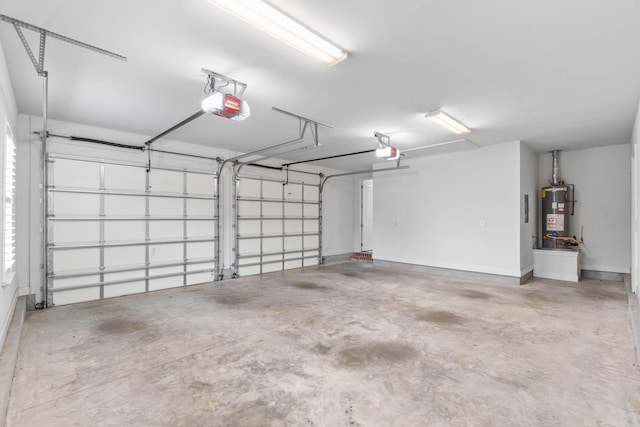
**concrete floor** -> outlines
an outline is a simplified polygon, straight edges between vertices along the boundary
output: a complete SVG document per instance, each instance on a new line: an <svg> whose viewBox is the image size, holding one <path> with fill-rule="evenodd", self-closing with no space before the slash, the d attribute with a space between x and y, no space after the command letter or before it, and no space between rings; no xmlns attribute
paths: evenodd
<svg viewBox="0 0 640 427"><path fill-rule="evenodd" d="M362 263L347 263L247 278L32 312L27 318L10 401L8 426L244 426L289 425L315 426L522 425L576 426L640 424L640 375L635 356L623 283L588 280L575 284L537 279L524 286L409 272L401 273Z"/></svg>

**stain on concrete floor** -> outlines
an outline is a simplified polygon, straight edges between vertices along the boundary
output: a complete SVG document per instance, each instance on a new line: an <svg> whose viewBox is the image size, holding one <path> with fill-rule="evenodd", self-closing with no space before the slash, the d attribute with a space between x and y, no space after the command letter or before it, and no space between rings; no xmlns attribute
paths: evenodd
<svg viewBox="0 0 640 427"><path fill-rule="evenodd" d="M143 321L137 320L132 320L128 318L122 317L124 318L119 318L107 320L102 322L97 325L97 331L102 333L111 334L121 334L130 333L147 329L148 327L148 323Z"/></svg>
<svg viewBox="0 0 640 427"><path fill-rule="evenodd" d="M460 324L465 323L467 319L454 313L446 311L438 310L434 311L430 310L419 309L415 316L417 319L424 322L428 322L437 324L448 325L456 325Z"/></svg>
<svg viewBox="0 0 640 427"><path fill-rule="evenodd" d="M489 299L493 297L492 295L485 292L482 292L474 290L464 290L458 293L461 294L459 295L472 299Z"/></svg>
<svg viewBox="0 0 640 427"><path fill-rule="evenodd" d="M523 287L488 281L478 282L423 273L394 271L355 262L244 278L33 312L27 314L7 417L9 426L125 425L129 426L316 425L409 426L418 425L640 425L640 373L637 368L624 288L619 283L587 280L575 285L538 279ZM328 293L309 285L297 286L293 284L326 285Z"/></svg>
<svg viewBox="0 0 640 427"><path fill-rule="evenodd" d="M354 345L349 345L341 349L337 353L337 360L340 364L349 368L359 369L374 365L387 365L402 362L408 360L416 354L415 349L405 344L394 342L373 342Z"/></svg>
<svg viewBox="0 0 640 427"><path fill-rule="evenodd" d="M322 286L312 282L296 282L290 285L292 286L292 287L305 290L316 290L323 291L328 289L330 289L325 286Z"/></svg>
<svg viewBox="0 0 640 427"><path fill-rule="evenodd" d="M241 294L215 294L211 297L215 302L219 304L232 306L237 305L246 304L251 301L251 297Z"/></svg>

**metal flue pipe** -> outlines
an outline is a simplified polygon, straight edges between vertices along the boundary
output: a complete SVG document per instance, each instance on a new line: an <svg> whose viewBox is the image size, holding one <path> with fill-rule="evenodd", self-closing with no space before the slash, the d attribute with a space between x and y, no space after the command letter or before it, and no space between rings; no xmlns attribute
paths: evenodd
<svg viewBox="0 0 640 427"><path fill-rule="evenodd" d="M558 179L559 172L559 154L561 150L553 150L552 152L551 150L552 158L552 185L554 186L558 186L559 184L559 177Z"/></svg>

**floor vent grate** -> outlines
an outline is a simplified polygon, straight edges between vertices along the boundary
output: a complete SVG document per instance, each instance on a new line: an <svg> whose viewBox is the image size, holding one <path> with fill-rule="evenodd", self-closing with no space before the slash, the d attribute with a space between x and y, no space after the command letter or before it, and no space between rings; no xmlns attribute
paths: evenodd
<svg viewBox="0 0 640 427"><path fill-rule="evenodd" d="M350 258L350 260L357 261L365 262L369 262L372 263L373 261L372 257L372 253L364 252L355 252Z"/></svg>

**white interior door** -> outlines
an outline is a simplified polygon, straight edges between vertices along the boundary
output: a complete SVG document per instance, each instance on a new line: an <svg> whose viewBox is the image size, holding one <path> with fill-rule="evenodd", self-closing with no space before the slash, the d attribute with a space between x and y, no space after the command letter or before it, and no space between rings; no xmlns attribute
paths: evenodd
<svg viewBox="0 0 640 427"><path fill-rule="evenodd" d="M374 227L373 218L373 180L365 180L362 184L361 199L362 197L361 204L361 251L373 251L373 225Z"/></svg>

